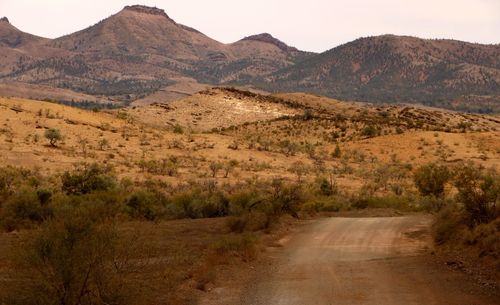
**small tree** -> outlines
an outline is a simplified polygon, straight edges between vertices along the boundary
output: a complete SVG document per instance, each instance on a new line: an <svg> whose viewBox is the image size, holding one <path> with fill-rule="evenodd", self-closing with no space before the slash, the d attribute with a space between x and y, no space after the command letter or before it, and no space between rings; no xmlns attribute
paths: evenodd
<svg viewBox="0 0 500 305"><path fill-rule="evenodd" d="M334 180L333 179L333 175L331 174L329 178L330 179L324 178L320 179L320 183L319 188L320 188L320 192L322 195L329 196L334 195L337 191L336 185Z"/></svg>
<svg viewBox="0 0 500 305"><path fill-rule="evenodd" d="M337 144L333 153L332 154L333 157L336 158L340 158L341 156L341 150L338 144Z"/></svg>
<svg viewBox="0 0 500 305"><path fill-rule="evenodd" d="M277 215L284 213L289 214L294 217L298 219L298 210L300 203L304 201L304 194L303 190L300 185L294 184L283 184L282 180L273 181L273 191L272 202L274 213Z"/></svg>
<svg viewBox="0 0 500 305"><path fill-rule="evenodd" d="M46 130L44 135L46 139L48 139L51 146L56 147L57 142L61 140L62 140L62 136L59 130L57 129L52 128Z"/></svg>
<svg viewBox="0 0 500 305"><path fill-rule="evenodd" d="M212 172L212 177L215 178L217 174L217 173L221 168L221 164L218 162L215 161L211 162L209 167L211 172Z"/></svg>
<svg viewBox="0 0 500 305"><path fill-rule="evenodd" d="M228 177L230 172L238 165L238 161L234 160L230 160L229 162L225 163L224 168L224 178L226 178Z"/></svg>
<svg viewBox="0 0 500 305"><path fill-rule="evenodd" d="M290 172L295 174L297 177L297 181L300 183L304 174L306 174L308 169L306 165L302 162L301 161L297 161L293 163L289 169Z"/></svg>
<svg viewBox="0 0 500 305"><path fill-rule="evenodd" d="M450 180L450 171L446 166L434 164L428 164L421 167L415 172L414 176L414 180L415 184L419 191L423 196L430 196L441 197L443 196L446 183Z"/></svg>
<svg viewBox="0 0 500 305"><path fill-rule="evenodd" d="M88 140L85 138L81 138L78 140L78 144L79 143L82 150L82 155L83 153L84 158L87 158L87 150Z"/></svg>
<svg viewBox="0 0 500 305"><path fill-rule="evenodd" d="M312 119L314 117L313 114L312 110L310 109L306 109L304 110L303 119L307 121Z"/></svg>
<svg viewBox="0 0 500 305"><path fill-rule="evenodd" d="M102 151L104 151L107 146L108 148L109 144L109 143L107 139L104 138L100 140L98 144L99 145L99 149Z"/></svg>

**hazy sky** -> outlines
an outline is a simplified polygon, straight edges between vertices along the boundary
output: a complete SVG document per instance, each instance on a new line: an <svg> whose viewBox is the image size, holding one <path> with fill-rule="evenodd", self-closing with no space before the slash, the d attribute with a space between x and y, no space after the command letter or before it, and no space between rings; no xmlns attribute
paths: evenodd
<svg viewBox="0 0 500 305"><path fill-rule="evenodd" d="M411 35L426 38L447 38L484 43L500 43L500 0L342 0L192 0L0 0L0 16L7 16L12 24L24 31L41 36L53 38L85 28L121 10L125 5L140 4L159 7L165 10L169 16L178 22L195 28L215 39L225 43L234 42L246 36L263 32L267 32L289 44L304 50L323 51L360 37L391 33L401 35Z"/></svg>

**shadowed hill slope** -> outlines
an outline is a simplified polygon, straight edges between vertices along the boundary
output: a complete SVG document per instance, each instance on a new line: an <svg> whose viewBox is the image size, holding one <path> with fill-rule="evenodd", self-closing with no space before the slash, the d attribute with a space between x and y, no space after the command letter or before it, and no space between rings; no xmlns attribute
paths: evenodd
<svg viewBox="0 0 500 305"><path fill-rule="evenodd" d="M454 101L465 100L464 96L478 96L469 103L481 101L480 96L493 96L497 107L500 100L500 45L482 45L450 40L428 40L411 37L385 35L375 37L363 38L343 45L273 74L265 79L265 86L276 91L304 91L318 93L342 99L378 102L382 101L391 102L426 102L441 105L446 101Z"/></svg>

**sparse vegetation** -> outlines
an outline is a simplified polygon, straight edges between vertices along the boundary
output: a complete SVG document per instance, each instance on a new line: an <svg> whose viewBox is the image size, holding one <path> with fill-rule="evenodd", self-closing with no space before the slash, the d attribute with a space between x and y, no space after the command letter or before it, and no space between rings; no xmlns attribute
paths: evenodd
<svg viewBox="0 0 500 305"><path fill-rule="evenodd" d="M330 101L324 103L315 96L287 94L266 96L227 89L211 89L186 101L184 106L155 105L110 111L93 112L68 108L61 105L27 101L15 118L8 117L0 128L1 151L0 166L0 228L7 233L0 237L22 236L11 243L18 248L28 235L33 236L56 224L73 225L63 215L83 213L91 218L88 232L109 227L115 236L106 242L112 243L111 252L130 255L145 265L132 277L124 276L123 288L130 284L136 285L135 276L152 287L133 287L144 304L157 304L152 295L160 295L176 304L189 304L195 301L175 299L176 288L189 282L202 291L209 288L220 259L252 260L258 254L261 237L279 227L281 222L309 215L339 213L377 213L394 215L422 211L439 214L435 227L437 244L484 249L485 256L494 256L498 207L498 176L493 169L499 150L495 123L484 117L399 106L368 106ZM206 98L221 99L230 107L241 105L264 112L275 108L278 116L251 114L229 127L216 114L206 113L198 101ZM137 231L148 238L139 238L155 250L149 254L120 248L127 236ZM65 134L53 143L60 149L35 144L35 136L48 129L46 125L59 127ZM25 263L18 265L0 254L0 272L10 268L22 276L31 267ZM7 282L0 279L0 303L9 304L2 293ZM22 282L23 289L46 291L32 283ZM115 260L105 252L102 267L111 268L106 262ZM10 107L4 107L1 99L0 112L12 116ZM91 236L81 242L92 248L94 241ZM119 289L113 289L121 297L135 299ZM162 267L147 267L149 258ZM111 270L109 288L117 283ZM76 222L86 228L87 223L75 217ZM474 160L474 166L461 161ZM6 166L24 164L27 168ZM165 119L165 112L176 120ZM91 216L96 211L104 217ZM91 283L90 294L97 284ZM40 286L46 282L36 278ZM105 302L96 298L92 302Z"/></svg>

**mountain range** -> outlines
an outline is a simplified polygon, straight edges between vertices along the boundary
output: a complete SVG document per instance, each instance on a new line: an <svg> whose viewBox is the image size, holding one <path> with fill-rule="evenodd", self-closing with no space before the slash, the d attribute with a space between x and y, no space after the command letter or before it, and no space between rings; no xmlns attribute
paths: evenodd
<svg viewBox="0 0 500 305"><path fill-rule="evenodd" d="M246 37L231 44L221 43L190 27L175 22L161 9L136 5L130 6L92 26L78 32L54 39L48 39L25 33L10 24L7 18L0 19L0 82L6 84L5 88L20 87L25 97L43 98L47 88L74 92L76 101L93 96L97 100L129 103L170 87L185 84L234 85L254 86L269 91L300 91L325 95L340 99L374 102L418 102L440 107L487 112L500 110L500 45L483 45L451 40L428 40L412 37L388 35L361 38L319 54L298 50L266 33ZM12 90L3 91L0 84L0 94L14 94Z"/></svg>

